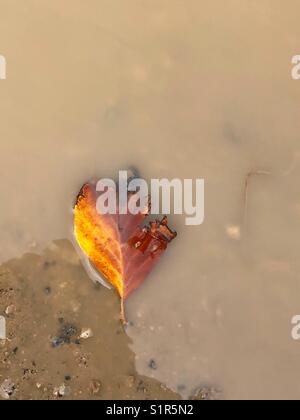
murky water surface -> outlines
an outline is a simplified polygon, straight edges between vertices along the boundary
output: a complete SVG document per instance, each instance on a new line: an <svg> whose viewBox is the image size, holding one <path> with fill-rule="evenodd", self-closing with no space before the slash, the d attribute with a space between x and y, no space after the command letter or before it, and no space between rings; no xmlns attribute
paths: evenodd
<svg viewBox="0 0 300 420"><path fill-rule="evenodd" d="M7 58L7 80L0 82L0 170L1 216L0 259L2 263L30 251L38 253L55 239L71 239L72 203L81 185L93 176L112 176L131 165L137 166L146 178L204 178L206 183L206 222L200 227L185 227L184 216L171 217L170 223L179 233L164 259L145 284L128 300L128 311L132 325L128 331L136 357L136 367L141 374L152 376L185 396L203 383L221 388L227 398L299 398L299 344L291 340L291 317L300 312L299 253L300 222L299 167L297 161L300 128L299 111L300 82L291 80L291 59L300 49L299 3L295 0L214 1L142 0L38 1L0 0L0 53ZM245 221L243 191L246 175L251 171L269 172L249 177L247 216ZM231 225L241 227L241 239L229 234ZM91 296L91 311L97 313L97 300ZM149 360L155 360L156 369L149 367Z"/></svg>

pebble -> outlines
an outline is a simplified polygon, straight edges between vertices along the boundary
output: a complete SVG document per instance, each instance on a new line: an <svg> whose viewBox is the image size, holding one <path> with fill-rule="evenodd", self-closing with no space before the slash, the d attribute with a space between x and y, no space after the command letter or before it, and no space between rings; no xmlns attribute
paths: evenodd
<svg viewBox="0 0 300 420"><path fill-rule="evenodd" d="M51 291L51 287L46 287L44 290L44 291L46 295L50 295L52 290Z"/></svg>
<svg viewBox="0 0 300 420"><path fill-rule="evenodd" d="M16 312L16 307L15 305L11 305L7 307L5 311L6 316L7 315L11 315Z"/></svg>
<svg viewBox="0 0 300 420"><path fill-rule="evenodd" d="M76 335L78 330L77 331L77 327L71 324L64 324L60 331L60 336L66 340L67 342L67 339L72 337Z"/></svg>
<svg viewBox="0 0 300 420"><path fill-rule="evenodd" d="M51 344L53 348L57 348L63 345L64 343L65 345L65 341L64 338L60 337L55 337L51 339Z"/></svg>
<svg viewBox="0 0 300 420"><path fill-rule="evenodd" d="M62 397L69 396L71 393L71 388L67 386L64 384L61 385L61 386L54 388L54 393L53 391L54 396L58 397Z"/></svg>
<svg viewBox="0 0 300 420"><path fill-rule="evenodd" d="M92 332L91 328L87 328L89 329L83 329L81 332L80 338L85 339L87 339L93 337L93 330Z"/></svg>
<svg viewBox="0 0 300 420"><path fill-rule="evenodd" d="M222 393L221 389L209 386L203 386L196 390L191 398L191 400L206 400L210 401L223 399L222 398Z"/></svg>
<svg viewBox="0 0 300 420"><path fill-rule="evenodd" d="M226 230L227 236L231 239L236 240L240 240L241 238L241 229L239 225L228 225L227 227L226 225Z"/></svg>
<svg viewBox="0 0 300 420"><path fill-rule="evenodd" d="M151 359L148 366L149 366L150 369L156 370L157 369L157 365L155 361L156 360Z"/></svg>
<svg viewBox="0 0 300 420"><path fill-rule="evenodd" d="M1 384L0 389L0 397L2 397L4 399L8 399L13 396L16 390L16 386L15 385L12 381L11 379L5 379L3 383Z"/></svg>
<svg viewBox="0 0 300 420"><path fill-rule="evenodd" d="M78 332L78 331L77 327L71 324L64 324L64 319L60 317L59 321L62 325L60 329L59 334L51 339L51 343L53 348L56 348L61 346L65 344L69 344L71 343L71 339L75 337Z"/></svg>

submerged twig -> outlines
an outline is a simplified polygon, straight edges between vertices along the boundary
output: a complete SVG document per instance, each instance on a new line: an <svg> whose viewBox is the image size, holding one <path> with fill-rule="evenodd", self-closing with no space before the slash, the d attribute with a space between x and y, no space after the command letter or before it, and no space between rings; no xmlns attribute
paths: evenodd
<svg viewBox="0 0 300 420"><path fill-rule="evenodd" d="M249 187L250 179L254 176L258 176L262 175L266 176L273 175L273 173L269 171L265 170L253 170L249 172L248 172L245 178L244 187L244 200L243 223L245 227L246 225L247 219L248 203ZM300 151L295 154L291 163L287 169L279 174L278 175L282 177L286 177L290 175L296 168L299 162L300 158Z"/></svg>

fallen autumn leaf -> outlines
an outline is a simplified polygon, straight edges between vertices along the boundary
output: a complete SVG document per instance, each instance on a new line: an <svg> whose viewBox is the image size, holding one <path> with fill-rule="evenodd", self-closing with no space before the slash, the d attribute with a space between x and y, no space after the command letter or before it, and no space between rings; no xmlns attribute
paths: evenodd
<svg viewBox="0 0 300 420"><path fill-rule="evenodd" d="M151 202L145 211L134 215L129 213L124 215L118 212L114 215L108 214L102 215L97 212L96 203L100 193L96 192L96 185L87 182L82 188L77 198L74 211L74 231L75 237L81 249L96 269L108 282L114 286L121 298L121 320L126 324L124 302L133 291L138 288L157 263L171 241L178 235L168 227L166 216L161 220L152 221L146 226L142 227L142 223L150 212ZM128 198L134 198L135 193L128 192Z"/></svg>

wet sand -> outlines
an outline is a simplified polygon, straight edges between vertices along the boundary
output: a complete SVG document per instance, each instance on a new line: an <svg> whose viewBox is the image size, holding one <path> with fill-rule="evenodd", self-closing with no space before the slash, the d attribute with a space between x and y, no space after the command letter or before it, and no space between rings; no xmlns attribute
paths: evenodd
<svg viewBox="0 0 300 420"><path fill-rule="evenodd" d="M116 294L102 287L98 287L90 282L71 244L66 241L59 241L41 255L29 254L20 259L13 260L1 266L0 311L7 318L8 341L0 341L0 399L57 399L179 399L179 395L172 392L157 381L139 375L136 371L134 363L134 355L129 348L130 341L119 321L119 302ZM5 396L5 388L9 392Z"/></svg>

